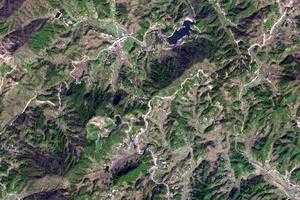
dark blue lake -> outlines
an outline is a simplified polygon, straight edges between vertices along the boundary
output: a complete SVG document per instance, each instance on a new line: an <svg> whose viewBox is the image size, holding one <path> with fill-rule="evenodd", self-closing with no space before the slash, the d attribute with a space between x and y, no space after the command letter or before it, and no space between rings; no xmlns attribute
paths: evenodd
<svg viewBox="0 0 300 200"><path fill-rule="evenodd" d="M189 36L190 34L191 28L193 24L193 22L189 19L184 21L182 27L177 30L169 37L168 36L167 40L170 45L176 45L180 39L181 39L186 36Z"/></svg>

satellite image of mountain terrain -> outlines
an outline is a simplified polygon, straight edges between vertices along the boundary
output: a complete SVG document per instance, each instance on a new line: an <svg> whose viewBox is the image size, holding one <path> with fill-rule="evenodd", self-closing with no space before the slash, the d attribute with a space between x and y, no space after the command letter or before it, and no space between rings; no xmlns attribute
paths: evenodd
<svg viewBox="0 0 300 200"><path fill-rule="evenodd" d="M0 0L0 200L300 200L300 0Z"/></svg>

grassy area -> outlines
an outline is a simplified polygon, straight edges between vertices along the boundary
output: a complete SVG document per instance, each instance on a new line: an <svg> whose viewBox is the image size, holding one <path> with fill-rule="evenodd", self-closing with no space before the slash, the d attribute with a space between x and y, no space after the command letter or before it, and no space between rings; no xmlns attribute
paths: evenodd
<svg viewBox="0 0 300 200"><path fill-rule="evenodd" d="M144 156L137 168L134 169L130 171L126 174L116 178L113 182L113 185L118 186L125 185L134 184L138 177L139 178L141 176L146 174L150 168L151 166L151 157L149 156Z"/></svg>
<svg viewBox="0 0 300 200"><path fill-rule="evenodd" d="M7 73L11 71L12 68L8 65L4 63L0 65L0 77L2 77L7 74Z"/></svg>
<svg viewBox="0 0 300 200"><path fill-rule="evenodd" d="M88 126L88 135L93 136L93 137L88 138L90 139L86 145L86 147L82 156L78 163L75 165L73 169L71 169L67 176L71 182L75 181L75 182L79 179L85 174L87 169L88 169L95 164L100 163L106 159L109 159L112 152L116 146L120 144L123 140L125 136L125 133L119 130L116 130L111 133L107 138L100 138L95 136L99 134L97 132L98 130L93 126Z"/></svg>
<svg viewBox="0 0 300 200"><path fill-rule="evenodd" d="M54 24L52 23L46 25L37 33L31 38L29 42L29 46L33 51L38 52L48 47L49 45L53 40L57 34L65 30L64 26L58 24Z"/></svg>
<svg viewBox="0 0 300 200"><path fill-rule="evenodd" d="M235 176L240 178L245 175L247 175L255 170L254 169L254 168L242 154L234 150L233 150L231 154L230 155L230 163L233 170Z"/></svg>
<svg viewBox="0 0 300 200"><path fill-rule="evenodd" d="M7 33L9 29L9 26L7 22L0 22L0 35L3 35Z"/></svg>
<svg viewBox="0 0 300 200"><path fill-rule="evenodd" d="M111 5L110 1L106 0L93 0L94 5L98 14L98 18L102 19L105 18L109 17L110 16L112 12L111 9Z"/></svg>

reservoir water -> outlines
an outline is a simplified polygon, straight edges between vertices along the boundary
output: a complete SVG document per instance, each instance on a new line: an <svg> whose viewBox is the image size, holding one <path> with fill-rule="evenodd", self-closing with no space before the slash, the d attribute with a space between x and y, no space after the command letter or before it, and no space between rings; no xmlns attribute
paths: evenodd
<svg viewBox="0 0 300 200"><path fill-rule="evenodd" d="M178 40L179 41L186 36L189 36L190 34L191 28L193 24L193 20L189 19L186 19L183 23L183 24L178 30L174 31L174 32L171 36L167 38L167 40L170 45L174 45L178 44Z"/></svg>

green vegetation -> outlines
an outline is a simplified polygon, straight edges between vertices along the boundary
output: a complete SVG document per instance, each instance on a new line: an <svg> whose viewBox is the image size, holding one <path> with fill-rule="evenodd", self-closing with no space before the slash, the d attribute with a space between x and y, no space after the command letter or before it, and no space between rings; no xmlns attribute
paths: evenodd
<svg viewBox="0 0 300 200"><path fill-rule="evenodd" d="M102 163L105 159L109 159L111 154L118 145L120 145L123 140L125 136L125 133L119 130L115 130L111 132L109 136L106 138L95 137L99 134L96 132L99 131L95 127L91 126L88 126L88 132L89 138L82 156L80 160L68 174L69 179L72 181L78 181L78 179L81 179L88 169L98 163ZM90 136L94 136L94 137L90 137Z"/></svg>
<svg viewBox="0 0 300 200"><path fill-rule="evenodd" d="M145 21L141 21L139 24L140 28L136 34L138 36L136 36L139 40L143 40L144 35L149 28L150 28L150 24L149 21L143 20Z"/></svg>
<svg viewBox="0 0 300 200"><path fill-rule="evenodd" d="M31 39L29 43L30 48L35 51L38 52L48 47L49 45L54 39L56 35L57 34L62 32L66 29L61 25L52 23L50 24L45 25L42 30L34 35Z"/></svg>
<svg viewBox="0 0 300 200"><path fill-rule="evenodd" d="M148 156L144 156L141 161L137 168L134 169L126 174L116 178L114 181L113 185L117 186L124 185L129 185L134 184L137 179L142 176L146 174L149 170L151 166L151 158Z"/></svg>
<svg viewBox="0 0 300 200"><path fill-rule="evenodd" d="M251 174L249 173L253 172L254 168L242 154L238 152L233 150L233 151L230 156L230 162L231 166L234 171L235 176L239 178L246 175Z"/></svg>
<svg viewBox="0 0 300 200"><path fill-rule="evenodd" d="M288 18L281 18L278 1L228 0L215 1L201 0L182 1L156 0L70 0L66 1L52 0L45 1L15 0L13 6L5 8L7 1L1 5L0 22L1 43L0 48L0 123L0 199L9 199L9 194L24 194L24 200L29 198L74 199L82 200L115 199L166 199L169 193L170 199L233 200L246 200L250 199L275 200L297 199L300 195L300 158L299 121L300 117L299 90L299 39L297 3L286 10ZM170 45L169 35L184 30L181 26L188 16L194 20L190 34L175 45ZM41 190L32 191L32 185L40 185L45 184ZM43 180L59 180L53 191L51 183ZM40 22L48 18L47 23L40 29ZM263 32L269 38L263 46ZM268 33L275 23L274 30L271 37Z"/></svg>
<svg viewBox="0 0 300 200"><path fill-rule="evenodd" d="M278 163L277 167L280 172L290 171L293 167L298 165L300 162L300 151L298 147L299 147L300 143L300 138L298 132L295 130L286 133L275 141L273 149L273 157L275 162Z"/></svg>
<svg viewBox="0 0 300 200"><path fill-rule="evenodd" d="M299 183L300 181L300 169L298 169L300 168L296 169L292 172L291 176L292 180L296 182L297 183Z"/></svg>
<svg viewBox="0 0 300 200"><path fill-rule="evenodd" d="M12 70L11 66L10 66L7 64L1 64L0 67L0 77L2 77L6 75L6 74Z"/></svg>
<svg viewBox="0 0 300 200"><path fill-rule="evenodd" d="M0 34L3 35L7 33L9 29L9 27L8 23L4 22L0 22Z"/></svg>
<svg viewBox="0 0 300 200"><path fill-rule="evenodd" d="M98 18L100 19L109 17L110 16L112 11L111 10L111 5L110 1L106 0L93 0L94 5L96 10L98 14Z"/></svg>
<svg viewBox="0 0 300 200"><path fill-rule="evenodd" d="M249 198L256 195L261 197L263 199L285 199L284 194L277 189L273 186L272 186L267 183L266 182L262 176L253 176L255 177L250 177L250 178L241 182L241 190L239 191L236 190L232 195L232 199L238 199L236 200L242 199Z"/></svg>

